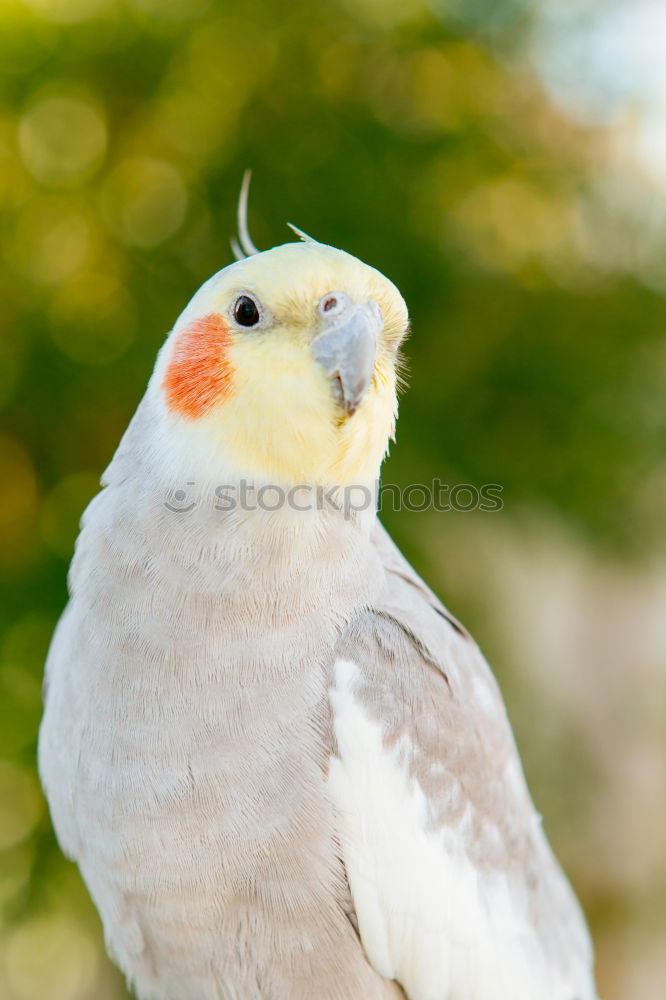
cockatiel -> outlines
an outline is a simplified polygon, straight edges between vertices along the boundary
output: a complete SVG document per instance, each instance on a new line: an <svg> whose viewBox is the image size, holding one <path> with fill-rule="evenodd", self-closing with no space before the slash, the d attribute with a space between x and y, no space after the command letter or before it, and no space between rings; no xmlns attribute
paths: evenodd
<svg viewBox="0 0 666 1000"><path fill-rule="evenodd" d="M194 295L162 347L146 393L84 517L70 574L71 598L56 631L47 662L45 711L39 745L40 771L60 845L77 863L102 918L108 950L143 1000L594 1000L590 941L579 906L548 845L529 795L498 688L477 646L406 562L377 521L373 489L395 423L398 351L407 329L406 303L388 278L348 254L307 238L258 253L250 242L242 215L241 234L248 256L219 271Z"/></svg>

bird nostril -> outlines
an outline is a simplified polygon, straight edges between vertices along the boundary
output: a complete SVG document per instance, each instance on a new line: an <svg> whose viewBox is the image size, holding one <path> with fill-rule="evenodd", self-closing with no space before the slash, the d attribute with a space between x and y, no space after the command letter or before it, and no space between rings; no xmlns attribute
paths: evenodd
<svg viewBox="0 0 666 1000"><path fill-rule="evenodd" d="M345 312L345 311L350 304L348 296L344 292L336 291L332 291L323 296L319 301L318 310L320 315L326 317L329 321L332 317L336 317Z"/></svg>

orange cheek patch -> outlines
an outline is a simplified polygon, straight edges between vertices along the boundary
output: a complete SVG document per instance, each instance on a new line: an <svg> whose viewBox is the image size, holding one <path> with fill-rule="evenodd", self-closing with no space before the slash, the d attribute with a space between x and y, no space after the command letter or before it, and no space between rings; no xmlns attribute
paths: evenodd
<svg viewBox="0 0 666 1000"><path fill-rule="evenodd" d="M226 355L231 342L229 329L218 314L211 314L194 321L186 327L177 339L173 355L165 376L163 384L169 408L192 419L200 417L227 392L231 384L232 370Z"/></svg>

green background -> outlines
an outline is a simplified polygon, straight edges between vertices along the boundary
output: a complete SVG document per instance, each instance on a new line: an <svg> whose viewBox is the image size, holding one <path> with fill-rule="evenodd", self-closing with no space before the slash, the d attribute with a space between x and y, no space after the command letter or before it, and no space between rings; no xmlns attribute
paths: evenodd
<svg viewBox="0 0 666 1000"><path fill-rule="evenodd" d="M649 185L631 163L608 185L608 163L620 125L578 124L549 99L529 58L537 7L509 0L427 3L416 0L246 0L241 4L185 0L5 0L0 7L0 205L2 209L0 507L0 999L110 1000L124 996L120 978L104 956L98 922L73 866L63 860L54 842L34 767L42 669L50 634L66 599L66 574L79 518L145 387L158 348L178 313L203 280L229 262L237 193L244 168L254 169L249 223L260 248L290 240L287 221L381 269L400 287L410 308L409 382L384 480L393 483L502 484L504 509L495 513L389 513L385 520L410 559L481 641L502 683L537 805L588 912L597 943L601 992L606 1000L661 1000L666 992L666 963L658 929L665 916L666 736L664 513L666 420L666 280L662 274L666 235L650 212ZM628 211L642 197L648 211Z"/></svg>

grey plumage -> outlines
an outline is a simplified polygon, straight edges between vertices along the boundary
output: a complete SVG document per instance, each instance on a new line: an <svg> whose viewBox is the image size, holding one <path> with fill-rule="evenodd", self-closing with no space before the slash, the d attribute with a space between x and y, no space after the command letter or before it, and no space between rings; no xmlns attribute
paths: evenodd
<svg viewBox="0 0 666 1000"><path fill-rule="evenodd" d="M102 917L108 948L143 1000L541 1000L594 1000L590 945L578 904L552 856L529 798L497 686L474 642L409 567L378 524L373 508L349 515L331 505L303 510L226 509L197 449L179 448L177 423L161 402L165 355L84 519L70 574L71 599L55 634L47 666L47 698L40 740L40 769L60 844L76 861ZM416 819L396 848L393 838L413 806ZM381 738L376 768L361 746ZM171 501L186 482L188 503ZM340 288L338 275L322 288Z"/></svg>

